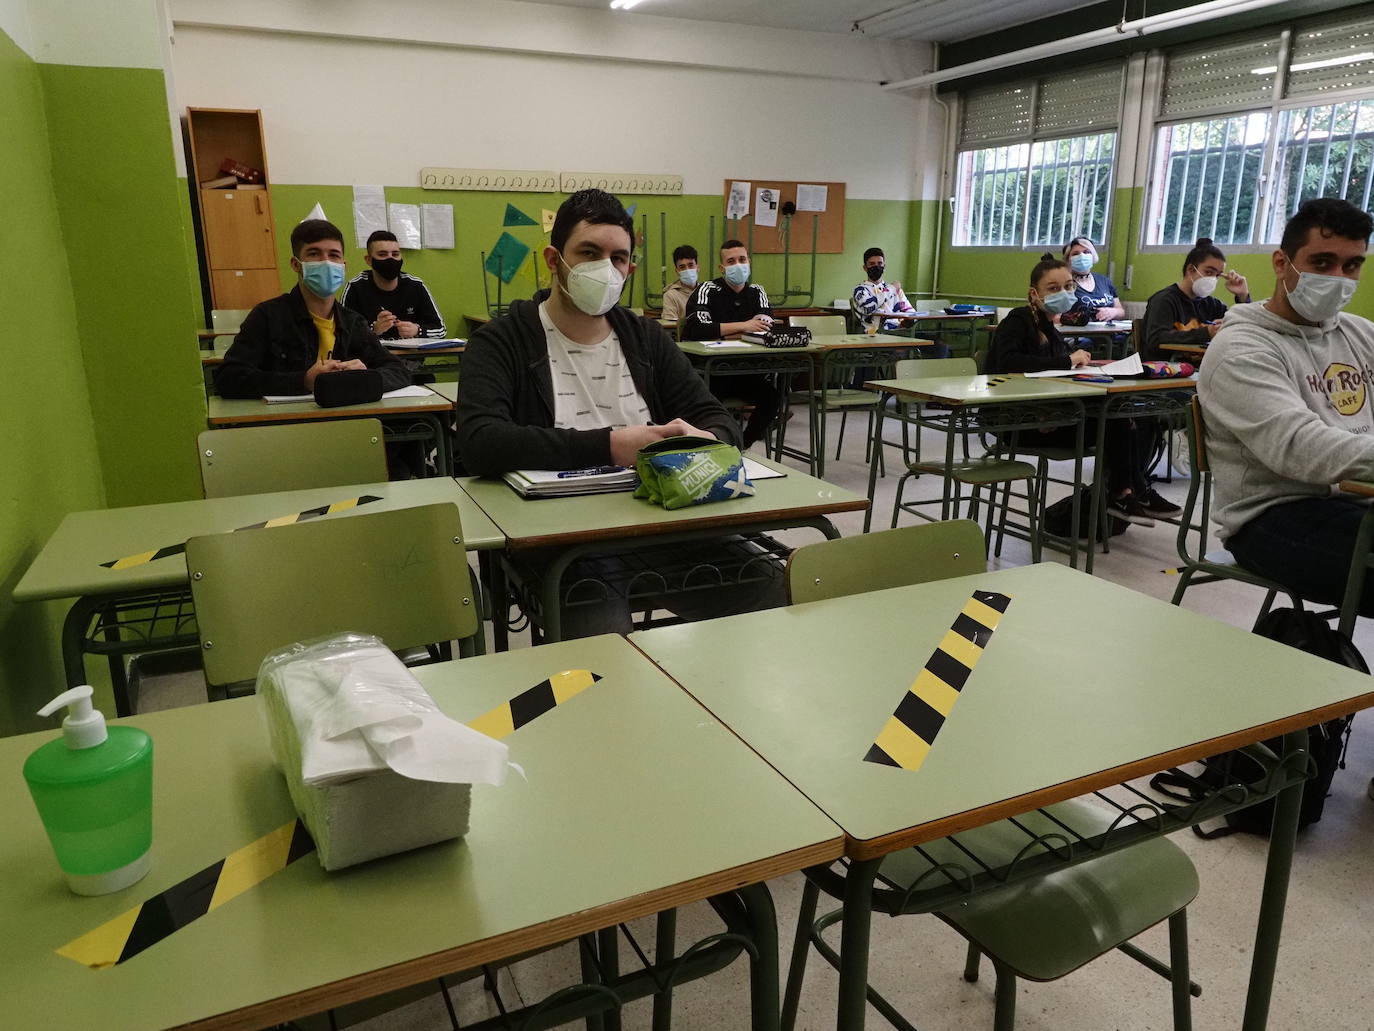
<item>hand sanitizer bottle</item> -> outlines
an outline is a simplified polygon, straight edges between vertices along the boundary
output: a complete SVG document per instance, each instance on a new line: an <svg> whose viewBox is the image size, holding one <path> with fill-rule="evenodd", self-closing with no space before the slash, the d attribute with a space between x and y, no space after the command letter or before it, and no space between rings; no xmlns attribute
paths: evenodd
<svg viewBox="0 0 1374 1031"><path fill-rule="evenodd" d="M31 753L22 771L59 863L73 892L83 895L99 895L118 891L140 880L150 869L152 826L152 741L144 731L124 725L107 728L104 716L91 706L92 688L86 684L64 692L38 711L44 717L67 705L71 713L63 720L63 738L50 741Z"/></svg>

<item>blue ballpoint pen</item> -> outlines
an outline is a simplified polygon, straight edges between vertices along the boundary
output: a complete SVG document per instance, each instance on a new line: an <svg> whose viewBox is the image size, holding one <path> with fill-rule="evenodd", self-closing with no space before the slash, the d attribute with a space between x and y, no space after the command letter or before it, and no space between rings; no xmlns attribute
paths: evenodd
<svg viewBox="0 0 1374 1031"><path fill-rule="evenodd" d="M556 474L559 479L595 475L611 474L624 471L625 467L614 465L603 466L574 470L561 471Z"/></svg>

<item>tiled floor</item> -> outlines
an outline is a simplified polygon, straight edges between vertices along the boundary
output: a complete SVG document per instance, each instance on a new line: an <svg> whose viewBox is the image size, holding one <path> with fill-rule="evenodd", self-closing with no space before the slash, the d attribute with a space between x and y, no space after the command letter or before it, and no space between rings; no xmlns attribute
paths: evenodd
<svg viewBox="0 0 1374 1031"><path fill-rule="evenodd" d="M1364 794L1374 772L1374 719L1357 719L1348 754L1348 768L1338 774L1322 821L1301 834L1269 1027L1277 1031L1305 1028L1339 1031L1374 1030L1374 861L1374 804ZM1206 843L1184 833L1173 839L1195 859L1202 889L1190 912L1193 977L1204 989L1192 1008L1198 1031L1239 1027L1264 860L1264 840L1241 835ZM873 923L872 981L924 1031L992 1027L992 972L975 985L962 981L962 940L933 917L879 918ZM1171 1027L1168 983L1115 953L1055 983L1021 986L1017 1028L1027 1031L1154 1031ZM1160 524L1153 528L1134 527L1112 541L1112 553L1098 556L1096 574L1167 601L1177 580L1163 571L1177 565L1173 526ZM685 1031L748 1028L746 969L739 963L717 976L679 989L674 999L675 1026ZM568 946L524 962L499 981L507 1005L538 1000L578 968L575 952ZM1220 583L1190 590L1186 607L1248 628L1260 603L1258 591ZM452 1027L438 992L357 1025L372 1031L438 1031ZM833 1027L835 977L827 964L811 956L798 1027L812 1031ZM852 419L845 456L827 467L826 479L865 492L867 469ZM192 675L149 684L143 699L147 708L202 699L203 686ZM785 965L800 893L799 875L770 882L778 912ZM459 986L452 994L462 1024L497 1012L478 979ZM720 929L711 910L704 903L682 911L678 940L694 940ZM880 480L875 527L889 519L895 479ZM632 1031L650 1027L648 1001L627 1007L623 1025ZM1362 622L1355 639L1367 656L1374 656L1374 632ZM1025 545L1010 541L1001 564L1028 562ZM1163 956L1166 936L1158 928L1144 936L1144 944ZM845 535L861 532L861 514L835 520ZM1161 642L1156 677L1169 676L1168 642ZM1181 503L1186 493L1186 479L1160 489ZM639 922L633 929L642 942L652 941L652 922ZM869 1027L887 1026L871 1009ZM815 538L797 531L795 544ZM936 490L927 478L918 489Z"/></svg>

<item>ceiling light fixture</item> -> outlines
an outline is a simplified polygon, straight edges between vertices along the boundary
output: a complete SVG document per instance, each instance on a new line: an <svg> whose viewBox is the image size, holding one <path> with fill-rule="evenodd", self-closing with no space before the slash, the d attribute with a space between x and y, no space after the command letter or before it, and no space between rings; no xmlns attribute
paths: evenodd
<svg viewBox="0 0 1374 1031"><path fill-rule="evenodd" d="M636 6L642 0L610 0L610 8L613 10L629 10Z"/></svg>
<svg viewBox="0 0 1374 1031"><path fill-rule="evenodd" d="M1117 41L1128 35L1140 37L1221 17L1277 6L1288 0L1210 0L1200 4L1164 14L1155 15L1020 50L883 85L885 91L900 91L935 85L939 83L1067 54L1081 54L1085 51Z"/></svg>

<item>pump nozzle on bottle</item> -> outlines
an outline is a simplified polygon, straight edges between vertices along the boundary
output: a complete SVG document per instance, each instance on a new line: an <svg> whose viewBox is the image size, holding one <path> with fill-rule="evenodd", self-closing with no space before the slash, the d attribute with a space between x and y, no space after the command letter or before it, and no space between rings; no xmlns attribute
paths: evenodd
<svg viewBox="0 0 1374 1031"><path fill-rule="evenodd" d="M104 742L108 736L105 718L102 713L94 709L92 704L93 688L89 685L80 685L60 694L40 709L37 714L46 717L63 707L69 707L70 711L63 721L64 740L68 748L75 749L89 748Z"/></svg>

